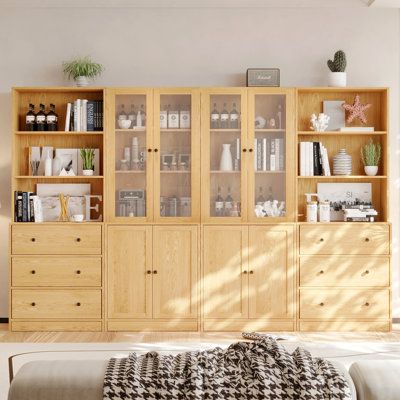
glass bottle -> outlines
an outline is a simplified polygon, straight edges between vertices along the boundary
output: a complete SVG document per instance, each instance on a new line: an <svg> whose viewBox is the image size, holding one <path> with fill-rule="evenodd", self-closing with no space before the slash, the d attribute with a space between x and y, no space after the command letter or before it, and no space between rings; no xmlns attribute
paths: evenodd
<svg viewBox="0 0 400 400"><path fill-rule="evenodd" d="M215 102L214 104L214 108L211 113L211 118L210 125L211 129L218 129L220 126L220 115L217 109L217 106Z"/></svg>
<svg viewBox="0 0 400 400"><path fill-rule="evenodd" d="M273 201L274 199L273 195L272 186L269 186L268 192L268 196L267 200L269 201Z"/></svg>
<svg viewBox="0 0 400 400"><path fill-rule="evenodd" d="M231 214L233 206L233 199L231 195L231 189L232 188L228 187L228 194L225 200L224 205L225 212L225 216L231 216Z"/></svg>
<svg viewBox="0 0 400 400"><path fill-rule="evenodd" d="M224 215L224 201L221 195L221 187L218 187L218 193L215 202L215 216L220 217Z"/></svg>
<svg viewBox="0 0 400 400"><path fill-rule="evenodd" d="M131 104L131 110L128 116L128 118L131 122L131 128L133 129L136 124L136 116L135 105L133 104Z"/></svg>
<svg viewBox="0 0 400 400"><path fill-rule="evenodd" d="M40 109L38 113L36 115L36 122L37 130L40 131L45 131L46 129L46 119L45 106L44 104L40 104Z"/></svg>
<svg viewBox="0 0 400 400"><path fill-rule="evenodd" d="M239 127L239 114L236 108L236 103L233 103L233 107L230 113L229 118L230 128L233 129L238 129Z"/></svg>
<svg viewBox="0 0 400 400"><path fill-rule="evenodd" d="M34 105L30 103L29 105L29 109L26 115L26 119L25 130L28 131L35 131L36 129L36 122L35 124L36 115L34 111Z"/></svg>
<svg viewBox="0 0 400 400"><path fill-rule="evenodd" d="M168 112L169 106L167 107L163 107L162 111L161 109L160 112L160 129L167 129L168 127Z"/></svg>
<svg viewBox="0 0 400 400"><path fill-rule="evenodd" d="M265 199L263 195L263 190L261 186L259 188L259 194L256 200L256 205L263 205L265 203Z"/></svg>
<svg viewBox="0 0 400 400"><path fill-rule="evenodd" d="M229 127L229 113L227 110L227 104L225 103L224 102L223 109L221 112L220 119L220 128L223 129L228 129Z"/></svg>
<svg viewBox="0 0 400 400"><path fill-rule="evenodd" d="M47 114L46 119L47 130L50 131L57 131L58 121L58 116L56 112L55 111L55 106L54 104L50 104L50 110Z"/></svg>
<svg viewBox="0 0 400 400"><path fill-rule="evenodd" d="M145 127L146 125L146 114L144 106L144 104L142 104L141 107L141 112L142 122L142 126Z"/></svg>
<svg viewBox="0 0 400 400"><path fill-rule="evenodd" d="M121 104L119 108L119 111L117 115L117 120L119 121L123 120L127 120L128 118L127 114L126 113L124 108L125 108L124 104Z"/></svg>

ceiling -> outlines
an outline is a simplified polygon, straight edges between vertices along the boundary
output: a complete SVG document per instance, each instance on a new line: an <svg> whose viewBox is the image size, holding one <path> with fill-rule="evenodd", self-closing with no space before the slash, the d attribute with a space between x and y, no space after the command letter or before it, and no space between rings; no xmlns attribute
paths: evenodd
<svg viewBox="0 0 400 400"><path fill-rule="evenodd" d="M367 8L365 7L378 8L382 7L391 8L400 8L400 0L0 0L0 7L37 7L41 8L68 7L84 7L103 8L124 7L167 8L173 7L196 8L220 7L233 8L244 8L297 7L305 8L309 7L324 8L328 7L351 8Z"/></svg>

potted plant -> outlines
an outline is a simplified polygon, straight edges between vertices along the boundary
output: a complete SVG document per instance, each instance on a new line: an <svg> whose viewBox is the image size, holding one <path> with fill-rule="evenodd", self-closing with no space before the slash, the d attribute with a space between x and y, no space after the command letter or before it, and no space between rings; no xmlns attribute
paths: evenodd
<svg viewBox="0 0 400 400"><path fill-rule="evenodd" d="M94 149L81 149L80 152L83 164L83 175L86 176L92 176L94 171L94 159L95 153Z"/></svg>
<svg viewBox="0 0 400 400"><path fill-rule="evenodd" d="M334 54L334 58L333 61L328 59L327 64L331 72L329 79L329 86L341 87L345 87L347 82L347 78L345 70L347 65L346 56L343 50L339 50Z"/></svg>
<svg viewBox="0 0 400 400"><path fill-rule="evenodd" d="M88 86L89 82L89 79L93 79L98 76L102 73L104 69L102 65L98 63L93 62L89 56L85 56L87 57L77 58L69 62L63 62L63 71L65 75L67 75L68 79L73 79L78 87Z"/></svg>
<svg viewBox="0 0 400 400"><path fill-rule="evenodd" d="M381 147L380 143L375 144L371 138L370 142L365 145L361 148L361 154L365 172L369 176L375 176L378 171L378 167L381 156Z"/></svg>

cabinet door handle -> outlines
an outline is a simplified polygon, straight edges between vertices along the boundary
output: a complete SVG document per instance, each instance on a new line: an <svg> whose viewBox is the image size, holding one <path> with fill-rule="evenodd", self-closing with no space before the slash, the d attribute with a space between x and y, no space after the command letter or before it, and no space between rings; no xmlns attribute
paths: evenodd
<svg viewBox="0 0 400 400"><path fill-rule="evenodd" d="M253 149L251 148L250 147L249 152L253 152Z"/></svg>
<svg viewBox="0 0 400 400"><path fill-rule="evenodd" d="M157 274L158 272L159 271L155 270L154 269L153 274Z"/></svg>
<svg viewBox="0 0 400 400"><path fill-rule="evenodd" d="M369 242L371 240L368 238L369 237L365 238L365 242Z"/></svg>
<svg viewBox="0 0 400 400"><path fill-rule="evenodd" d="M369 272L371 271L367 270L366 269L365 274L369 274Z"/></svg>
<svg viewBox="0 0 400 400"><path fill-rule="evenodd" d="M324 270L320 270L319 273L319 274L323 275L321 274L324 274Z"/></svg>
<svg viewBox="0 0 400 400"><path fill-rule="evenodd" d="M324 242L324 238L320 238L319 240L320 242Z"/></svg>
<svg viewBox="0 0 400 400"><path fill-rule="evenodd" d="M243 148L242 150L243 152L247 152L247 149Z"/></svg>
<svg viewBox="0 0 400 400"><path fill-rule="evenodd" d="M370 306L370 304L371 303L367 302L364 304L366 307Z"/></svg>
<svg viewBox="0 0 400 400"><path fill-rule="evenodd" d="M30 239L32 241L30 242L35 242L36 241L36 237L35 239L34 237Z"/></svg>
<svg viewBox="0 0 400 400"><path fill-rule="evenodd" d="M80 304L82 303L78 302L77 301L76 306L80 307L82 305Z"/></svg>
<svg viewBox="0 0 400 400"><path fill-rule="evenodd" d="M79 275L80 273L81 275L81 271L79 270L77 270L76 273L77 274Z"/></svg>
<svg viewBox="0 0 400 400"><path fill-rule="evenodd" d="M156 149L155 147L154 152L156 152L157 154L158 150L157 147Z"/></svg>
<svg viewBox="0 0 400 400"><path fill-rule="evenodd" d="M36 303L34 302L32 302L31 305L32 306L34 307L35 305L36 307Z"/></svg>
<svg viewBox="0 0 400 400"><path fill-rule="evenodd" d="M152 150L150 147L147 151L148 151L149 153L153 151Z"/></svg>
<svg viewBox="0 0 400 400"><path fill-rule="evenodd" d="M149 276L152 272L151 270L147 270L146 272Z"/></svg>
<svg viewBox="0 0 400 400"><path fill-rule="evenodd" d="M245 271L244 269L243 274L247 274L248 273L246 269Z"/></svg>
<svg viewBox="0 0 400 400"><path fill-rule="evenodd" d="M33 270L32 269L31 274L36 274L36 272L37 271Z"/></svg>
<svg viewBox="0 0 400 400"><path fill-rule="evenodd" d="M250 269L249 274L254 274L254 272L255 271L251 270Z"/></svg>
<svg viewBox="0 0 400 400"><path fill-rule="evenodd" d="M81 242L81 238L79 236L77 239L76 237L76 242Z"/></svg>
<svg viewBox="0 0 400 400"><path fill-rule="evenodd" d="M322 307L325 305L324 302L321 302L319 305Z"/></svg>

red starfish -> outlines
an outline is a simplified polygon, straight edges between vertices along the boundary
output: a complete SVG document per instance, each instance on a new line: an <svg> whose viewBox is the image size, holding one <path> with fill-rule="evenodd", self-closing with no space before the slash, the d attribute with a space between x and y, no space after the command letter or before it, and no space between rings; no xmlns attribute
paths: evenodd
<svg viewBox="0 0 400 400"><path fill-rule="evenodd" d="M347 119L347 123L350 123L357 118L358 119L360 120L362 124L366 124L367 120L365 115L365 111L372 106L370 105L372 104L361 104L359 95L356 95L353 105L347 104L343 104L342 106L345 110L349 112L349 115Z"/></svg>

